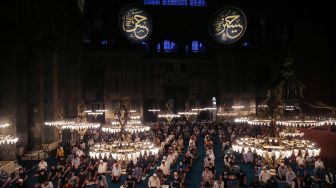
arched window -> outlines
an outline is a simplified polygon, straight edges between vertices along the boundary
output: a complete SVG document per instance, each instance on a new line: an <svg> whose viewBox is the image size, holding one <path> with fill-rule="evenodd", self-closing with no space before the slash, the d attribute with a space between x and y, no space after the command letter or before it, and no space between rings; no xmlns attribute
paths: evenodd
<svg viewBox="0 0 336 188"><path fill-rule="evenodd" d="M197 41L192 41L191 46L192 48L191 49L193 53L198 53L202 51L203 49L203 44L201 42Z"/></svg>
<svg viewBox="0 0 336 188"><path fill-rule="evenodd" d="M168 40L164 40L163 45L163 51L166 52L175 52L177 51L177 47L175 43L172 41Z"/></svg>

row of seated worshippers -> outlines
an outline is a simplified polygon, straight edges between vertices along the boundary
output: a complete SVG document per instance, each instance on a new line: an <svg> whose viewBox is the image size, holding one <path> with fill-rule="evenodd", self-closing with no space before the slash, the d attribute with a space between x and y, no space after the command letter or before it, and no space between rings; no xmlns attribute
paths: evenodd
<svg viewBox="0 0 336 188"><path fill-rule="evenodd" d="M173 156L171 151L169 152L172 157L167 156L162 159L161 164L154 173L153 176L150 177L148 181L148 187L152 188L156 188L160 187L162 181L162 184L166 184L173 188L180 188L184 186L185 184L185 179L192 165L192 163L194 159L193 153L194 153L196 149L196 145L195 145L197 136L193 135L190 138L188 147L185 153L180 153L179 156L174 155ZM184 145L183 143L183 139L181 136L177 144L178 145L174 145L175 147L179 145L182 147ZM180 155L183 159L177 162L177 159ZM177 148L171 148L169 149L177 151ZM168 178L171 177L170 183L169 184Z"/></svg>
<svg viewBox="0 0 336 188"><path fill-rule="evenodd" d="M202 173L202 183L201 183L203 187L212 187L214 184L214 176L216 172L215 165L215 158L213 150L213 141L211 136L209 135L211 134L206 134L206 132L202 132L206 135L204 139L204 143L205 153L206 155L204 159L204 169Z"/></svg>
<svg viewBox="0 0 336 188"><path fill-rule="evenodd" d="M122 174L121 164L116 160L111 157L102 159L97 159L91 158L85 153L83 143L78 147L74 147L69 154L64 156L64 151L61 152L57 152L57 164L48 165L47 161L41 160L35 175L37 178L35 185L39 187L53 186L64 187L85 187L91 185L95 185L99 187L108 187L108 181L107 176L111 177L112 182L120 182ZM126 184L135 186L136 183L141 181L145 175L149 173L149 172L157 162L157 160L160 156L145 155L130 161L126 168L127 173L126 180ZM23 168L21 178L15 183L19 187L28 187L29 178L23 178L28 174ZM163 138L161 143L168 144L168 145L174 142L175 136L175 132L170 132L168 136ZM176 153L171 150L171 151L166 158L170 163L174 163L176 160ZM174 149L181 150L180 147L183 147L183 139L179 139L175 145ZM57 151L63 150L63 146L59 146ZM164 152L165 151L160 151L161 156ZM59 157L60 153L63 155Z"/></svg>
<svg viewBox="0 0 336 188"><path fill-rule="evenodd" d="M170 168L175 164L177 159L183 150L184 146L184 142L183 138L180 133L180 128L172 129L166 129L166 126L162 126L163 132L165 132L164 136L159 139L165 140L160 144L159 154L162 158L161 164L157 168L154 173L149 179L147 183L149 187L160 187L163 183L165 178L167 178L170 174ZM127 176L123 186L126 187L130 187L130 188L134 187L136 183L140 183L149 172L154 166L157 161L148 165L140 160L140 165L134 166L132 162L127 165ZM171 128L176 126L173 125Z"/></svg>

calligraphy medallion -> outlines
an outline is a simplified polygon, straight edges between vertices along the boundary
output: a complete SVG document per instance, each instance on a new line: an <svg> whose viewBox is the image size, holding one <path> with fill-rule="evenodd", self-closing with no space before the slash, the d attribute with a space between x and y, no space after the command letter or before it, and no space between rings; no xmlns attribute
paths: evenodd
<svg viewBox="0 0 336 188"><path fill-rule="evenodd" d="M218 10L212 17L210 21L210 32L212 37L218 42L222 44L231 44L236 42L244 35L247 25L247 20L245 15L243 11L238 8L231 6L227 6L229 7L224 7Z"/></svg>
<svg viewBox="0 0 336 188"><path fill-rule="evenodd" d="M133 42L137 42L138 43L147 40L151 33L152 29L152 20L149 14L146 13L142 8L138 7L135 5L128 5L122 9L119 15L119 26L124 36L129 40Z"/></svg>

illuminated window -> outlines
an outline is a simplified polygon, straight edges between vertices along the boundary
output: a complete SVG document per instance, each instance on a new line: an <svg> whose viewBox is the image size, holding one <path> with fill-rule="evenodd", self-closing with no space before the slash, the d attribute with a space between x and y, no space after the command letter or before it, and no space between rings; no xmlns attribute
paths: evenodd
<svg viewBox="0 0 336 188"><path fill-rule="evenodd" d="M191 49L193 53L197 53L201 52L204 48L203 49L203 44L201 42L197 41L192 41L191 46L192 48Z"/></svg>
<svg viewBox="0 0 336 188"><path fill-rule="evenodd" d="M161 44L159 42L157 45L157 52L160 52L161 50Z"/></svg>
<svg viewBox="0 0 336 188"><path fill-rule="evenodd" d="M177 47L175 43L171 41L167 40L164 40L163 47L164 52L175 52L177 51Z"/></svg>
<svg viewBox="0 0 336 188"><path fill-rule="evenodd" d="M102 40L101 43L101 45L107 45L108 44L107 40Z"/></svg>
<svg viewBox="0 0 336 188"><path fill-rule="evenodd" d="M186 6L187 4L187 0L162 0L162 5L173 5Z"/></svg>
<svg viewBox="0 0 336 188"><path fill-rule="evenodd" d="M160 5L161 4L161 0L144 0L144 4L147 5Z"/></svg>
<svg viewBox="0 0 336 188"><path fill-rule="evenodd" d="M189 0L189 6L206 6L205 0Z"/></svg>

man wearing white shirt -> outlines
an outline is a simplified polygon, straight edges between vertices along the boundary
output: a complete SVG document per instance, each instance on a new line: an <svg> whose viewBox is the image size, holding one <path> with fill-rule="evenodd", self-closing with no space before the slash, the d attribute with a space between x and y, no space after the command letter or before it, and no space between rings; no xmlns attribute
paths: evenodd
<svg viewBox="0 0 336 188"><path fill-rule="evenodd" d="M112 171L112 182L119 182L121 175L122 171L121 168L120 168L118 163L116 163L113 168Z"/></svg>
<svg viewBox="0 0 336 188"><path fill-rule="evenodd" d="M303 165L304 167L305 165L305 160L303 156L302 158L302 154L299 154L296 158L297 166Z"/></svg>
<svg viewBox="0 0 336 188"><path fill-rule="evenodd" d="M267 183L267 182L271 177L270 171L266 169L268 168L264 167L263 166L263 170L260 172L259 177L259 181L265 184Z"/></svg>
<svg viewBox="0 0 336 188"><path fill-rule="evenodd" d="M319 169L323 170L325 167L323 162L319 157L318 160L315 161L315 169Z"/></svg>
<svg viewBox="0 0 336 188"><path fill-rule="evenodd" d="M47 168L48 164L47 164L46 160L45 162L43 158L39 163L38 166L38 171L45 170L46 172Z"/></svg>
<svg viewBox="0 0 336 188"><path fill-rule="evenodd" d="M162 161L162 162L160 166L160 168L163 172L163 174L165 178L169 176L170 174L170 168L168 165L167 166L165 162L167 161L163 160Z"/></svg>
<svg viewBox="0 0 336 188"><path fill-rule="evenodd" d="M72 160L72 166L76 169L78 169L80 165L80 160L78 156L75 156Z"/></svg>
<svg viewBox="0 0 336 188"><path fill-rule="evenodd" d="M104 161L103 163L103 160L100 160L100 162L98 166L98 174L102 174L106 173L107 165Z"/></svg>
<svg viewBox="0 0 336 188"><path fill-rule="evenodd" d="M157 174L152 174L154 175L150 177L148 181L148 187L151 188L159 188L161 183L160 184L160 180L157 176Z"/></svg>
<svg viewBox="0 0 336 188"><path fill-rule="evenodd" d="M206 154L210 157L212 162L214 162L215 158L214 153L212 149L208 149L210 150L207 150Z"/></svg>
<svg viewBox="0 0 336 188"><path fill-rule="evenodd" d="M82 150L78 149L76 153L76 154L80 159L84 154L84 152Z"/></svg>
<svg viewBox="0 0 336 188"><path fill-rule="evenodd" d="M204 186L208 186L212 185L213 175L213 174L208 168L207 166L203 172L202 171L202 176L203 184Z"/></svg>

